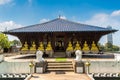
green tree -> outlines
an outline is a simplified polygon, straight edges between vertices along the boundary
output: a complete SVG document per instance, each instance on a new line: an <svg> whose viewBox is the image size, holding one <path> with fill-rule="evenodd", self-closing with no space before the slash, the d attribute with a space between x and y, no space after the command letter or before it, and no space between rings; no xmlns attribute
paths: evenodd
<svg viewBox="0 0 120 80"><path fill-rule="evenodd" d="M119 47L114 45L113 46L113 51L119 51Z"/></svg>
<svg viewBox="0 0 120 80"><path fill-rule="evenodd" d="M98 44L99 50L100 50L104 51L105 49L104 45L103 45L99 43Z"/></svg>
<svg viewBox="0 0 120 80"><path fill-rule="evenodd" d="M10 47L10 43L7 36L5 34L1 33L0 34L0 47L1 49L5 48L9 48Z"/></svg>
<svg viewBox="0 0 120 80"><path fill-rule="evenodd" d="M112 51L112 49L113 45L110 43L106 43L105 46L105 50L108 51Z"/></svg>

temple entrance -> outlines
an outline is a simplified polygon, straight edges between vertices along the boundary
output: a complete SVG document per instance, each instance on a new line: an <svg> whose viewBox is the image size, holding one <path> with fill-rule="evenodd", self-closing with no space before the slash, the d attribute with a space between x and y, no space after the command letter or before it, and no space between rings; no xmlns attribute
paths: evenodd
<svg viewBox="0 0 120 80"><path fill-rule="evenodd" d="M55 52L61 52L65 51L64 46L64 36L56 36L55 41Z"/></svg>

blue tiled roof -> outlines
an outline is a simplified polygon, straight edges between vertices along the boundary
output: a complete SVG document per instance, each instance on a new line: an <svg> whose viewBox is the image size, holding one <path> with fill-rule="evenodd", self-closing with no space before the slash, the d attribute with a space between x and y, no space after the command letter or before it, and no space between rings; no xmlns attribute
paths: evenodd
<svg viewBox="0 0 120 80"><path fill-rule="evenodd" d="M58 18L44 23L33 25L32 25L16 29L10 30L7 32L79 32L86 31L84 32L89 31L110 31L114 32L114 30L112 29L104 28L96 26L95 26L84 24L74 22L63 19Z"/></svg>

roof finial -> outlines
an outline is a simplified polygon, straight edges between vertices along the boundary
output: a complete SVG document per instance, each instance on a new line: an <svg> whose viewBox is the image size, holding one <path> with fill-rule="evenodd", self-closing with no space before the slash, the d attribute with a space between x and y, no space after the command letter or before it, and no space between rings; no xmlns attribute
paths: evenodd
<svg viewBox="0 0 120 80"><path fill-rule="evenodd" d="M61 15L60 14L58 18L61 19Z"/></svg>

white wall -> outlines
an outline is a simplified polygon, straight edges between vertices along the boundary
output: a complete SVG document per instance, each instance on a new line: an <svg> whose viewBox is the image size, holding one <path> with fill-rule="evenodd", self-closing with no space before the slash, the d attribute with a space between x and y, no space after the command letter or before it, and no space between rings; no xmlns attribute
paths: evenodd
<svg viewBox="0 0 120 80"><path fill-rule="evenodd" d="M30 73L29 62L1 62L0 65L0 74L3 73Z"/></svg>
<svg viewBox="0 0 120 80"><path fill-rule="evenodd" d="M92 61L90 67L89 68L89 72L92 73L120 73L120 62L114 61Z"/></svg>

